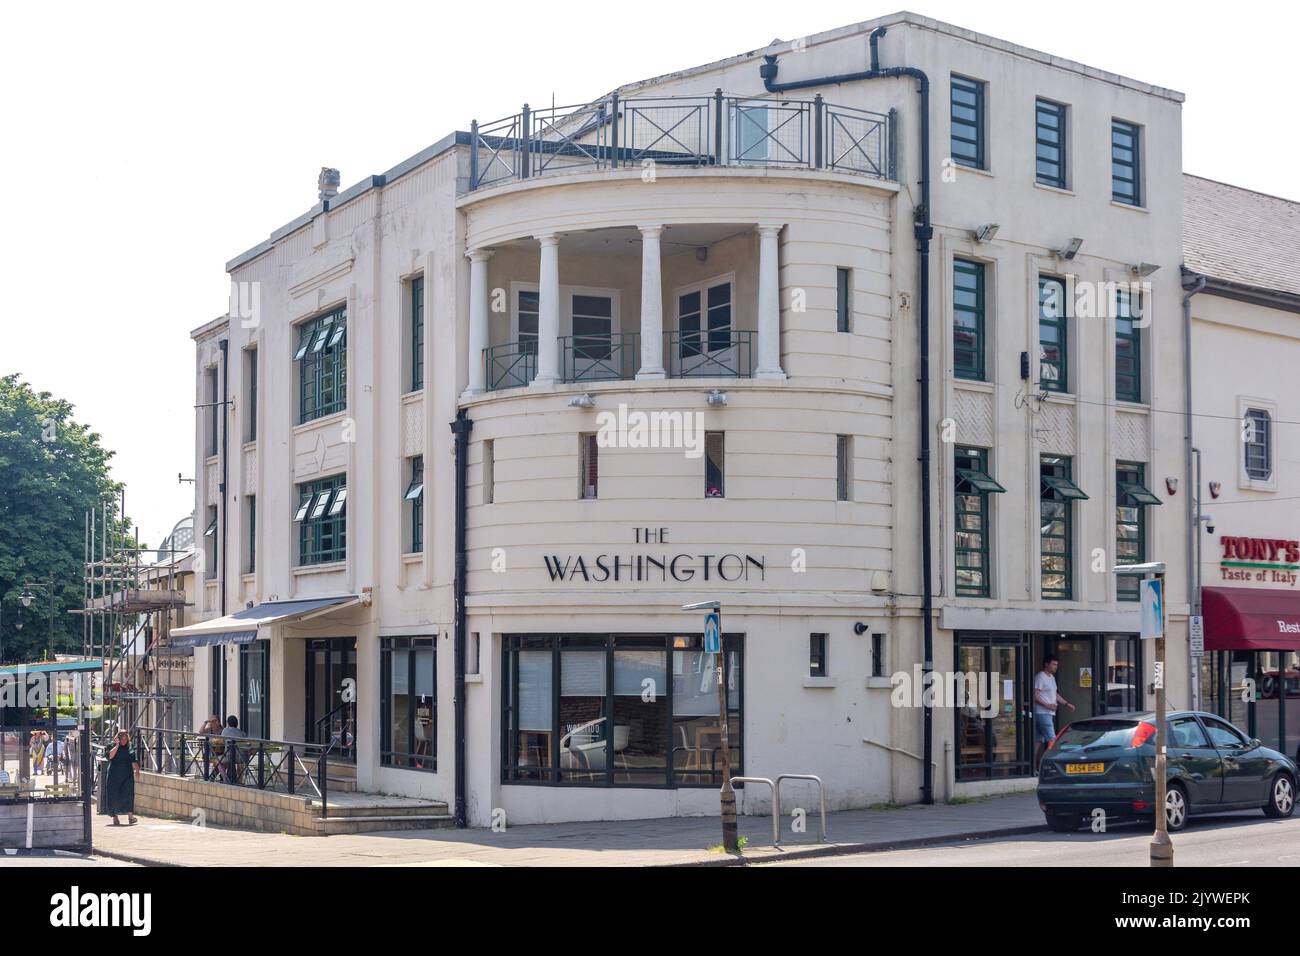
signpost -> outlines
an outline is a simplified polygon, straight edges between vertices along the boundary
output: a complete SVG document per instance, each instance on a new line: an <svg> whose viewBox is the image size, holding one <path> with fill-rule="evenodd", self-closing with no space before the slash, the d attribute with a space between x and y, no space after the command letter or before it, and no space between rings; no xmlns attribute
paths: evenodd
<svg viewBox="0 0 1300 956"><path fill-rule="evenodd" d="M1164 581L1166 568L1165 562L1151 562L1142 564L1124 565L1112 569L1116 575L1140 575L1143 579L1141 583L1141 640L1154 640L1153 685L1156 698L1155 769L1155 830L1150 847L1150 866L1155 867L1173 867L1174 848L1168 832L1166 813L1167 787L1165 666L1166 658Z"/></svg>
<svg viewBox="0 0 1300 956"><path fill-rule="evenodd" d="M718 693L720 744L722 763L722 781L720 800L724 851L733 852L739 849L735 794L731 782L731 766L727 696L727 685L725 677L725 658L721 637L721 605L717 600L682 606L683 611L704 610L709 611L705 618L704 629L704 653L715 655L716 681Z"/></svg>

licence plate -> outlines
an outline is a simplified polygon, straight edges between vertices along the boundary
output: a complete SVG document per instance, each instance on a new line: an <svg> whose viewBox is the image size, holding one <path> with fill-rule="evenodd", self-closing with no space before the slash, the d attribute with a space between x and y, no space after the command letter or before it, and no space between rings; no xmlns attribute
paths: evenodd
<svg viewBox="0 0 1300 956"><path fill-rule="evenodd" d="M1076 763L1066 764L1065 770L1068 775L1081 774L1096 774L1103 773L1105 769L1104 763L1099 762L1095 763Z"/></svg>

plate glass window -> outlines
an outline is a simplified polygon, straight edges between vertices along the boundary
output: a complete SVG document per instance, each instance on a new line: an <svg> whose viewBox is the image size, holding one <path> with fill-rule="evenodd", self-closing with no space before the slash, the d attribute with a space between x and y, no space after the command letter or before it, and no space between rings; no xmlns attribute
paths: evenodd
<svg viewBox="0 0 1300 956"><path fill-rule="evenodd" d="M436 692L436 644L432 637L382 638L381 645L381 765L432 772L436 771L437 719Z"/></svg>
<svg viewBox="0 0 1300 956"><path fill-rule="evenodd" d="M985 340L985 264L961 259L955 259L953 265L953 311L954 315L953 346L954 375L958 378L973 380L983 380L985 376L984 344Z"/></svg>
<svg viewBox="0 0 1300 956"><path fill-rule="evenodd" d="M957 164L980 169L986 168L985 145L985 83L954 75L951 79L951 157Z"/></svg>
<svg viewBox="0 0 1300 956"><path fill-rule="evenodd" d="M1066 106L1038 98L1036 102L1036 176L1039 183L1062 189L1067 189L1066 166Z"/></svg>
<svg viewBox="0 0 1300 956"><path fill-rule="evenodd" d="M1133 124L1117 120L1112 120L1112 197L1114 201L1134 206L1142 206L1141 181L1141 128Z"/></svg>

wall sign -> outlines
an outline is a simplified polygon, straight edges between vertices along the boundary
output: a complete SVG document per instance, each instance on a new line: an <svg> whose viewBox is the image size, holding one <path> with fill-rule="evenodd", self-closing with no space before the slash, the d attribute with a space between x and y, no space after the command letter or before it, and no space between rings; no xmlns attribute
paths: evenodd
<svg viewBox="0 0 1300 956"><path fill-rule="evenodd" d="M1224 535L1219 538L1222 551L1220 569L1222 581L1262 583L1295 587L1300 576L1300 540L1257 538Z"/></svg>
<svg viewBox="0 0 1300 956"><path fill-rule="evenodd" d="M592 556L576 555L543 555L547 571L552 582L577 582L590 583L625 582L729 583L765 580L765 557L739 553L675 554L664 552L652 554L617 554L603 553ZM668 545L668 528L636 528L634 543L641 545Z"/></svg>

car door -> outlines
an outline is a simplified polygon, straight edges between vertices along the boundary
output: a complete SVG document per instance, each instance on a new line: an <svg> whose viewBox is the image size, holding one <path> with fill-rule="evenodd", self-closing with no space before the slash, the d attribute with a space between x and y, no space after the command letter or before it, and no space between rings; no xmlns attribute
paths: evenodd
<svg viewBox="0 0 1300 956"><path fill-rule="evenodd" d="M1177 778L1187 784L1189 801L1194 808L1204 808L1222 803L1224 772L1222 758L1194 716L1186 715L1169 720L1169 742L1167 751L1170 768L1178 772Z"/></svg>
<svg viewBox="0 0 1300 956"><path fill-rule="evenodd" d="M1209 737L1219 754L1223 764L1223 803L1262 806L1265 800L1267 759L1259 747L1252 748L1246 737L1233 726L1216 717L1201 714L1200 719Z"/></svg>

